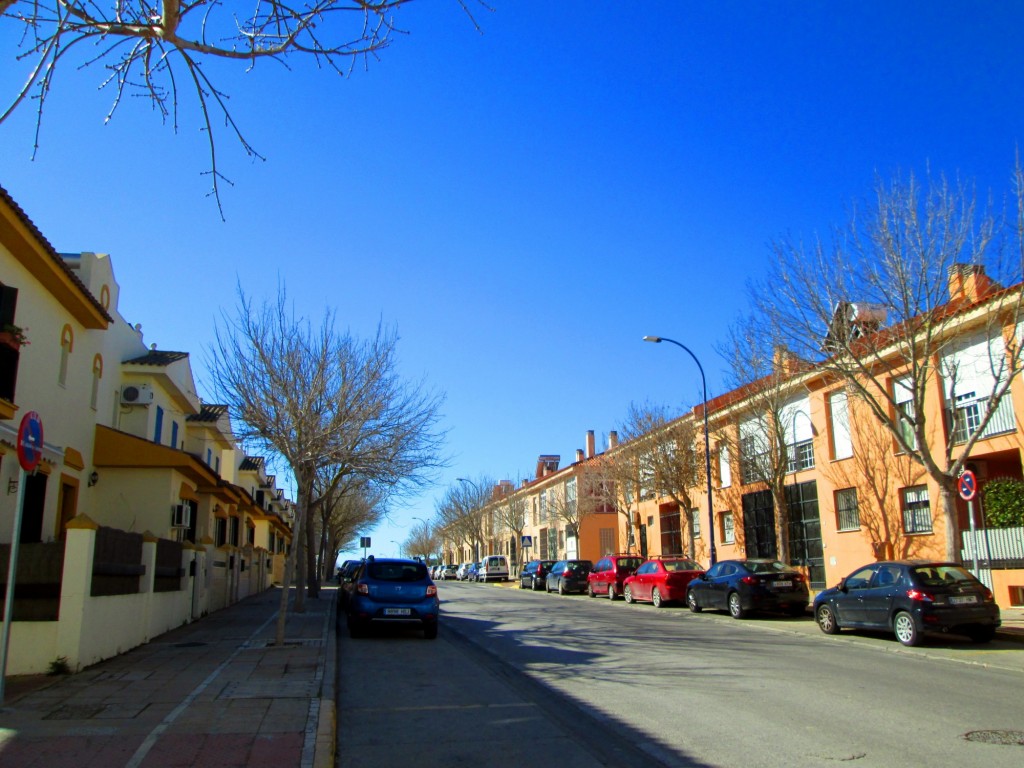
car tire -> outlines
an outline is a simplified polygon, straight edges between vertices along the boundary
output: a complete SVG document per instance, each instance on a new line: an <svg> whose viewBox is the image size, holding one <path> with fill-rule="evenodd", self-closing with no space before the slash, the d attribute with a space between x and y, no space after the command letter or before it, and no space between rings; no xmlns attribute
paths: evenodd
<svg viewBox="0 0 1024 768"><path fill-rule="evenodd" d="M743 619L748 614L743 608L741 598L737 592L731 592L728 596L727 600L728 612L735 619Z"/></svg>
<svg viewBox="0 0 1024 768"><path fill-rule="evenodd" d="M519 589L522 590L526 588L524 583L523 582L521 578L519 581Z"/></svg>
<svg viewBox="0 0 1024 768"><path fill-rule="evenodd" d="M628 604L632 604L634 601L632 592L631 588L628 584L624 589L623 598L624 596L624 601Z"/></svg>
<svg viewBox="0 0 1024 768"><path fill-rule="evenodd" d="M815 616L815 620L822 632L829 635L833 635L838 633L840 629L835 613L832 607L826 603L824 603L818 607Z"/></svg>
<svg viewBox="0 0 1024 768"><path fill-rule="evenodd" d="M921 634L916 625L912 616L907 612L901 611L893 618L893 630L899 642L906 646L914 646L919 645L922 639Z"/></svg>
<svg viewBox="0 0 1024 768"><path fill-rule="evenodd" d="M655 608L660 608L664 607L665 603L663 599L659 589L655 586L652 591L652 602Z"/></svg>
<svg viewBox="0 0 1024 768"><path fill-rule="evenodd" d="M616 600L616 588L614 584L609 584L607 596L612 601Z"/></svg>
<svg viewBox="0 0 1024 768"><path fill-rule="evenodd" d="M692 591L688 591L686 601L691 612L696 613L700 613L703 609L697 600L695 593Z"/></svg>
<svg viewBox="0 0 1024 768"><path fill-rule="evenodd" d="M557 590L559 595L563 596L566 594L564 582L562 579L559 579Z"/></svg>
<svg viewBox="0 0 1024 768"><path fill-rule="evenodd" d="M975 643L986 643L990 642L995 638L996 632L995 627L989 626L983 626L972 630L968 635L971 641Z"/></svg>
<svg viewBox="0 0 1024 768"><path fill-rule="evenodd" d="M594 592L593 585L589 583L588 584L587 589L587 593L590 598L594 598L598 595Z"/></svg>
<svg viewBox="0 0 1024 768"><path fill-rule="evenodd" d="M424 639L432 640L437 638L438 634L438 624L434 622L423 626L423 635Z"/></svg>
<svg viewBox="0 0 1024 768"><path fill-rule="evenodd" d="M531 591L539 591L540 586L536 577L531 577Z"/></svg>

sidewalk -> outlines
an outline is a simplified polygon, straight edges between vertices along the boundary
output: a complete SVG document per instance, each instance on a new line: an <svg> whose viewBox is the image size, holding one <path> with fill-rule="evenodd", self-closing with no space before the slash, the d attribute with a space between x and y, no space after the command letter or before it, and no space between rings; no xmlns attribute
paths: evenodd
<svg viewBox="0 0 1024 768"><path fill-rule="evenodd" d="M145 645L73 675L61 677L8 678L5 701L0 711L0 764L7 768L113 767L140 768L262 766L300 766L304 768L330 768L334 761L336 633L334 624L337 590L323 587L319 601L307 599L305 614L288 613L285 645L273 646L281 591L272 589L160 636Z"/></svg>

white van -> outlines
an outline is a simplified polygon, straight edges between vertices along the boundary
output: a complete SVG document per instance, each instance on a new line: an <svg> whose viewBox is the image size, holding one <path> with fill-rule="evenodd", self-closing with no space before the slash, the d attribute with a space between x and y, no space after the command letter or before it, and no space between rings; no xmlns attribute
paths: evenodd
<svg viewBox="0 0 1024 768"><path fill-rule="evenodd" d="M481 582L494 581L508 581L509 573L507 558L503 555L493 555L482 558L478 573L477 580Z"/></svg>

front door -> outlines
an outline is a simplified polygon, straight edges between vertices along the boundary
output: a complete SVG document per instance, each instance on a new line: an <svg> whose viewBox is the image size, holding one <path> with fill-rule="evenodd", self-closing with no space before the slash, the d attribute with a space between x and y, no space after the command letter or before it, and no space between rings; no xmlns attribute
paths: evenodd
<svg viewBox="0 0 1024 768"><path fill-rule="evenodd" d="M775 559L777 555L774 508L770 491L761 491L743 495L742 500L745 554L749 558L762 558Z"/></svg>
<svg viewBox="0 0 1024 768"><path fill-rule="evenodd" d="M816 482L811 481L786 487L786 497L789 520L790 565L807 567L811 589L822 589L826 587L826 578Z"/></svg>

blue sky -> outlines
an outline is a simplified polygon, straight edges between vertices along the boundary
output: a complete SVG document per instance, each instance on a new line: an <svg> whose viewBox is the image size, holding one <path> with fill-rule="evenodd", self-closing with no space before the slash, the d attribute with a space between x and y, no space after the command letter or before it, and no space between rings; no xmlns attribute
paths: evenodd
<svg viewBox="0 0 1024 768"><path fill-rule="evenodd" d="M207 196L205 144L192 103L184 99L177 135L140 101L127 104L104 126L111 95L97 91L100 72L66 70L53 90L36 161L31 161L33 114L25 109L0 127L0 180L58 249L109 252L122 289L121 312L162 349L189 350L202 388L202 355L221 308L233 306L236 281L255 297L272 296L280 277L298 305L314 316L330 305L353 332L370 334L379 320L398 327L403 370L448 393L444 411L452 462L438 486L394 513L394 523L372 533L378 552L391 553L414 517L429 518L445 485L460 477L528 477L539 453L556 453L568 464L590 428L602 436L620 424L631 401L690 406L699 400L699 374L680 349L641 343L647 333L675 338L689 345L704 363L711 395L722 393L724 365L714 350L745 303L744 282L761 274L771 239L788 234L808 238L847 221L853 204L870 197L875 178L930 170L970 179L1002 201L1024 128L1023 4L942 2L718 3L494 0L475 31L452 0L420 0L399 15L405 34L375 63L345 79L296 60L291 72L265 62L250 72L221 62L210 68L251 143L268 159L252 162L222 133L218 150L223 170L235 184L222 192L226 223ZM27 69L13 59L18 29L0 21L0 98L20 86Z"/></svg>

